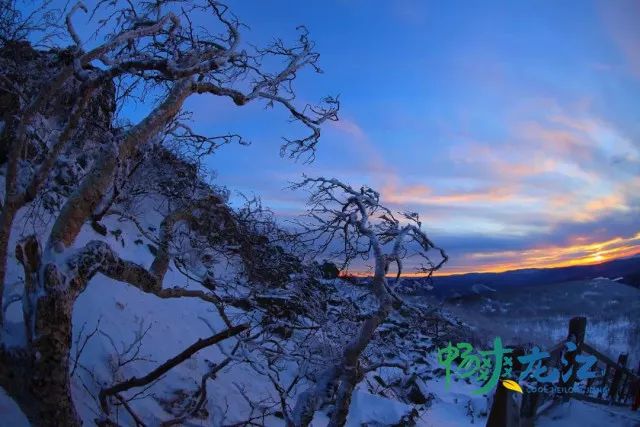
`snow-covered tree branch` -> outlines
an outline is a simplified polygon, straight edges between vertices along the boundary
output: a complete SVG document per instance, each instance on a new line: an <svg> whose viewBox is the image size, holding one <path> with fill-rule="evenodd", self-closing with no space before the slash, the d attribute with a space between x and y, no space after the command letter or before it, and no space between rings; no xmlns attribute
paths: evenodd
<svg viewBox="0 0 640 427"><path fill-rule="evenodd" d="M397 278L402 272L402 260L407 256L412 244L417 245L416 255L424 259L428 266L424 274L429 276L448 260L444 250L436 246L422 229L419 217L416 213L402 213L404 223L397 219L391 210L383 205L378 192L366 186L356 189L338 180L321 177L305 179L292 188L305 188L310 191L308 221L299 223L302 229L301 237L325 252L337 241L341 242L341 249L333 255L342 255L345 267L357 257L374 257L374 273L370 289L377 299L378 307L361 324L358 330L344 349L340 361L324 371L314 387L302 392L298 397L293 416L295 426L308 426L315 412L330 394L330 390L336 388L335 407L329 424L336 427L344 425L349 409L352 393L361 375L359 363L360 356L371 340L379 325L384 322L393 308L394 299L387 284L387 275L392 264L397 265ZM431 261L429 251L435 251L440 259L436 262Z"/></svg>

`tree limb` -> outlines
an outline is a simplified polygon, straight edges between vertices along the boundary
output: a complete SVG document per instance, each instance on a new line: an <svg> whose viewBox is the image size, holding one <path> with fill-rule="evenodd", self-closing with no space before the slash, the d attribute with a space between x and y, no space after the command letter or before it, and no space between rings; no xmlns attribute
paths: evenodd
<svg viewBox="0 0 640 427"><path fill-rule="evenodd" d="M193 344L152 371L141 378L133 377L127 380L116 384L100 391L99 398L102 409L105 413L109 413L107 398L112 395L125 391L131 388L144 386L156 380L173 368L188 359L198 351L245 331L250 326L247 324L243 324L233 327L204 339L200 339Z"/></svg>

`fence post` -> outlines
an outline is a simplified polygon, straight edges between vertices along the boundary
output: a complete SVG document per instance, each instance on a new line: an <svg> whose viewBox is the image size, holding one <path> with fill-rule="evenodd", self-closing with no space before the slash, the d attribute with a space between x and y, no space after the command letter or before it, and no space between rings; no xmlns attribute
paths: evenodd
<svg viewBox="0 0 640 427"><path fill-rule="evenodd" d="M625 403L628 397L629 387L629 380L630 378L628 373L624 371L623 376L624 380L622 381L622 385L620 389L619 396L620 402Z"/></svg>
<svg viewBox="0 0 640 427"><path fill-rule="evenodd" d="M579 348L584 341L585 340L586 326L587 321L586 317L580 316L571 318L569 324L569 328L567 340L571 340L573 335L574 341Z"/></svg>
<svg viewBox="0 0 640 427"><path fill-rule="evenodd" d="M623 369L626 365L628 358L628 354L623 353L619 355L618 362L614 374L611 387L609 391L609 400L612 402L616 401L617 396L619 387L622 379Z"/></svg>
<svg viewBox="0 0 640 427"><path fill-rule="evenodd" d="M598 399L602 398L604 389L607 385L610 372L611 368L609 364L606 364L605 370L601 384L601 388L598 394Z"/></svg>
<svg viewBox="0 0 640 427"><path fill-rule="evenodd" d="M522 396L522 400L520 412L520 427L530 427L534 426L535 419L537 414L538 404L541 394L535 391L525 391Z"/></svg>
<svg viewBox="0 0 640 427"><path fill-rule="evenodd" d="M534 390L531 390L525 386L524 391L521 397L520 408L516 408L518 411L518 415L520 420L519 427L532 427L536 416L540 394ZM514 374L514 378L518 378L525 367L517 358L526 354L526 350L524 346L514 346L511 355L513 360L512 373Z"/></svg>
<svg viewBox="0 0 640 427"><path fill-rule="evenodd" d="M520 427L520 413L513 396L514 392L507 390L500 382L496 389L491 410L487 419L486 427Z"/></svg>
<svg viewBox="0 0 640 427"><path fill-rule="evenodd" d="M587 380L587 385L586 383L584 395L587 396L591 395L590 394L590 390L593 385L594 381L594 378L591 378Z"/></svg>
<svg viewBox="0 0 640 427"><path fill-rule="evenodd" d="M580 354L582 349L582 345L585 339L587 318L582 316L570 318L567 341L572 341L576 346L575 352L565 353L565 357L568 363L561 371L564 376L568 371L572 371L569 378L566 382L562 381L562 386L567 390L573 386L576 378L575 359L576 355ZM563 401L567 402L570 398L570 393L566 392L563 397Z"/></svg>

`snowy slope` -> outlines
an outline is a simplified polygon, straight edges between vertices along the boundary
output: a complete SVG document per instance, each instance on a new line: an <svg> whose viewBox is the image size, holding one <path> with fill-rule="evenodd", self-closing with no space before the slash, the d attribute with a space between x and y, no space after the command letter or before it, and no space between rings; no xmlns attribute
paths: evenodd
<svg viewBox="0 0 640 427"><path fill-rule="evenodd" d="M144 374L155 366L199 338L211 335L210 324L215 330L223 327L221 320L208 304L198 300L164 300L145 294L130 286L100 276L95 278L76 304L74 314L74 333L77 338L82 330L84 335L74 343L71 354L75 355L85 336L98 326L100 331L88 341L82 352L73 382L73 397L85 422L90 426L96 416L97 406L91 395L98 392L97 384ZM437 365L433 351L425 355L421 369L424 379L417 383L423 394L429 396L428 403L416 405L381 396L385 394L370 374L360 385L353 398L347 425L353 427L364 425L373 426L396 425L413 412L413 419L418 426L435 427L485 425L490 397L471 395L477 385L455 380L447 389L442 378L432 374ZM267 380L239 363L223 371L216 380L208 383L210 402L207 408L211 420L191 420L190 425L219 425L232 423L246 418L249 408L241 393L246 393L257 399L278 397ZM157 399L172 399L174 391L194 389L200 376L207 370L208 362L219 362L224 356L220 348L213 347L199 352L196 357L178 366L144 394L152 396L134 401L136 411L146 415L145 420L149 425L158 425L169 417ZM540 426L636 426L640 420L629 412L574 401L568 408L555 408L540 420ZM154 257L145 244L134 244L143 237L131 223L107 223L108 228L123 230L117 238L110 234L107 241L114 247L119 247L121 256L148 266ZM136 332L147 329L136 361L127 364L114 374L114 353L125 348L134 340ZM0 398L1 425L12 426L28 425L15 404L3 394ZM344 298L359 301L367 296L361 287L341 283L337 288ZM164 286L176 284L196 287L175 270L168 273ZM85 227L77 244L101 237L90 227ZM216 270L220 278L233 276L236 272L233 266L221 265ZM397 369L385 369L375 372L389 382L400 373ZM325 412L318 412L312 425L319 427L326 425L328 418ZM275 416L263 419L264 425L283 426L283 421ZM133 425L124 413L118 418L123 425ZM398 354L398 359L411 360L407 354ZM385 327L394 330L390 324Z"/></svg>

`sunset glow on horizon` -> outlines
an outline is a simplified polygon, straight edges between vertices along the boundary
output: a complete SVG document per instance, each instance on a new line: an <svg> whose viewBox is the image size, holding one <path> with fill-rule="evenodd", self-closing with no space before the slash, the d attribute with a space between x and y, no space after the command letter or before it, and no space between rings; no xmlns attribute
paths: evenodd
<svg viewBox="0 0 640 427"><path fill-rule="evenodd" d="M498 273L522 269L543 268L553 268L586 265L596 265L617 259L640 255L640 232L630 238L616 238L606 241L562 247L551 247L531 249L523 252L511 251L487 253L487 252L469 254L467 257L481 261L472 267L455 267L455 260L451 263L453 266L445 264L442 270L435 272L433 276L443 276L473 273ZM369 271L350 270L343 273L347 276L366 277L372 276ZM402 277L425 277L424 273L408 270L403 272ZM387 276L395 277L397 272L392 270Z"/></svg>

